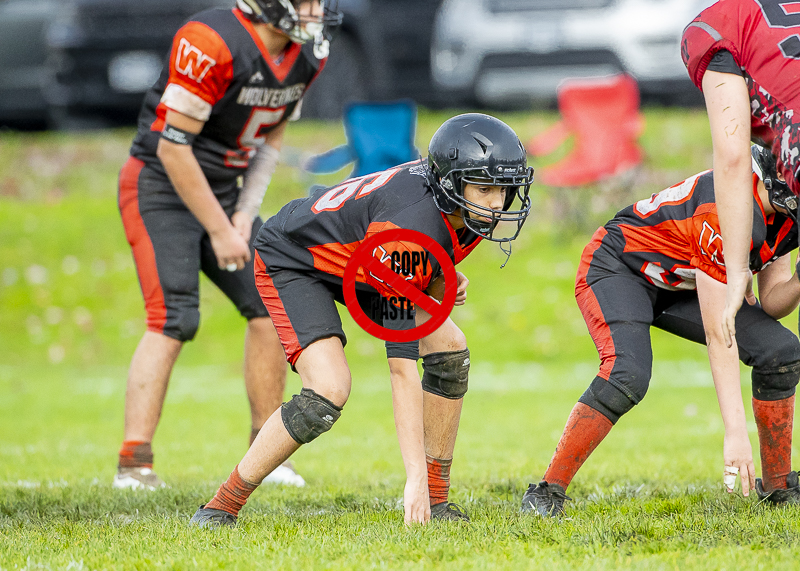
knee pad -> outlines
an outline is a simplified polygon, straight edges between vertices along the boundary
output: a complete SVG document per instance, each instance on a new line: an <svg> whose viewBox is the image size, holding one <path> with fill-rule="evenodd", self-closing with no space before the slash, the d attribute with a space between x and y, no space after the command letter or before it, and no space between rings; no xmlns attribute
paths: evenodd
<svg viewBox="0 0 800 571"><path fill-rule="evenodd" d="M800 379L800 360L780 367L769 368L759 367L754 367L752 371L752 391L753 397L757 400L770 401L781 400L790 397L795 394L797 384Z"/></svg>
<svg viewBox="0 0 800 571"><path fill-rule="evenodd" d="M300 395L294 395L291 400L284 403L281 408L281 416L285 427L293 439L300 444L307 444L331 428L341 415L342 408L308 388L302 388Z"/></svg>
<svg viewBox="0 0 800 571"><path fill-rule="evenodd" d="M609 419L614 424L618 421L620 417L630 410L641 400L628 391L624 392L611 382L607 381L601 377L596 377L578 401L598 411Z"/></svg>
<svg viewBox="0 0 800 571"><path fill-rule="evenodd" d="M466 394L468 387L468 375L470 362L468 349L460 351L442 352L432 353L423 357L423 366L422 387L424 391L453 400L461 399Z"/></svg>

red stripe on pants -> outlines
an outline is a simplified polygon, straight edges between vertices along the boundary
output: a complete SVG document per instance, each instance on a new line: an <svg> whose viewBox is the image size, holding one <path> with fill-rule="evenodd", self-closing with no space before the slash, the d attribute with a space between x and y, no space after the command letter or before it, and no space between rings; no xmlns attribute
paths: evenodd
<svg viewBox="0 0 800 571"><path fill-rule="evenodd" d="M293 366L303 350L275 286L271 277L267 274L265 264L256 250L254 264L255 282L260 295L268 311L282 344L289 363Z"/></svg>
<svg viewBox="0 0 800 571"><path fill-rule="evenodd" d="M575 295L577 303L586 323L601 360L601 364L598 376L608 381L616 359L614 342L611 336L609 327L605 320L599 303L594 293L585 280L595 252L601 246L602 240L608 232L604 228L600 228L595 233L590 242L583 251L575 285Z"/></svg>
<svg viewBox="0 0 800 571"><path fill-rule="evenodd" d="M130 157L120 171L118 203L127 239L132 249L147 314L147 330L162 334L167 317L164 295L157 269L155 251L140 213L138 198L138 179L144 164L141 160Z"/></svg>

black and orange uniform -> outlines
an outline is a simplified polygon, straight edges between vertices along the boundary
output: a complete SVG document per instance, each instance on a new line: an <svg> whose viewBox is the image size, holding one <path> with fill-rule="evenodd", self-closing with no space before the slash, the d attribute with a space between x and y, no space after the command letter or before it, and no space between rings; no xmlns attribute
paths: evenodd
<svg viewBox="0 0 800 571"><path fill-rule="evenodd" d="M578 469L622 415L642 400L648 389L652 371L651 325L702 345L706 340L695 281L695 272L699 270L720 281L726 281L723 251L714 193L712 171L706 171L626 208L596 232L584 250L576 279L575 297L602 361L598 373L573 410L543 480L567 488ZM755 416L777 403L792 401L800 369L800 343L795 335L759 307L744 304L736 317L736 338L740 359L751 368ZM750 268L755 274L798 247L798 229L792 218L779 214L765 215L757 191L757 177L753 175L754 216ZM765 481L770 469L779 471L771 485L785 487L785 478L790 469L791 445L778 447L761 442Z"/></svg>
<svg viewBox="0 0 800 571"><path fill-rule="evenodd" d="M268 315L254 285L252 260L242 271L230 272L219 269L208 235L174 190L156 153L168 108L206 123L194 140L192 150L217 199L229 217L233 214L240 191L239 182L256 150L270 132L295 112L306 89L326 63L314 57L312 47L290 42L278 60L273 60L251 23L238 9L212 9L197 14L177 32L160 78L145 96L130 157L120 173L119 204L128 240L132 247L146 306L148 329L183 341L193 338L199 323L199 270L203 271L234 303L246 319ZM254 220L253 237L263 221Z"/></svg>
<svg viewBox="0 0 800 571"><path fill-rule="evenodd" d="M751 132L753 142L772 149L772 153L778 160L778 168L795 194L800 194L800 35L800 12L785 10L783 6L791 2L776 0L720 0L700 13L684 30L681 45L682 58L695 85L702 90L702 79L706 69L742 75L746 82L751 100Z"/></svg>
<svg viewBox="0 0 800 571"><path fill-rule="evenodd" d="M416 161L380 172L349 180L329 189L320 189L311 196L290 202L264 224L256 239L256 284L275 324L289 362L293 365L303 349L315 341L334 336L347 343L334 301L343 302L343 275L351 256L364 240L385 230L398 229L416 230L433 239L443 247L454 264L460 263L482 239L466 228L456 231L437 207L427 179L427 164L423 161ZM440 271L440 261L419 245L409 241L384 243L373 250L372 256L420 291L425 291ZM356 291L363 309L379 307L380 297L402 299L403 293L360 267L356 279ZM417 358L417 343L390 344L386 348L389 357ZM408 271L399 271L396 261L405 258L418 261L408 266ZM396 324L385 324L395 329L412 326L398 318ZM382 317L373 313L373 320Z"/></svg>

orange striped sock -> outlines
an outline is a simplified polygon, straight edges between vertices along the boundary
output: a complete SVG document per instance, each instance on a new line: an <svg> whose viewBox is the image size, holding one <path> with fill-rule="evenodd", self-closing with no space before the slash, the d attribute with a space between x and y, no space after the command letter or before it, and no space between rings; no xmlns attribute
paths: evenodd
<svg viewBox="0 0 800 571"><path fill-rule="evenodd" d="M765 401L753 399L753 410L758 431L762 470L762 479L764 490L786 489L786 477L791 470L791 452L795 395L787 398L775 401Z"/></svg>
<svg viewBox="0 0 800 571"><path fill-rule="evenodd" d="M222 510L237 516L239 512L245 504L250 495L259 485L243 480L239 474L238 464L227 480L218 490L214 497L205 507L211 509L217 509Z"/></svg>
<svg viewBox="0 0 800 571"><path fill-rule="evenodd" d="M447 502L448 498L450 483L450 472L452 459L439 459L426 455L426 460L428 476L428 486L431 506L436 505L440 503Z"/></svg>
<svg viewBox="0 0 800 571"><path fill-rule="evenodd" d="M118 467L122 468L141 467L152 468L154 458L150 442L138 441L124 441L119 452L119 458Z"/></svg>
<svg viewBox="0 0 800 571"><path fill-rule="evenodd" d="M600 412L580 402L575 405L570 415L551 462L543 478L546 482L559 484L566 490L577 472L590 455L609 432L613 426L612 422Z"/></svg>

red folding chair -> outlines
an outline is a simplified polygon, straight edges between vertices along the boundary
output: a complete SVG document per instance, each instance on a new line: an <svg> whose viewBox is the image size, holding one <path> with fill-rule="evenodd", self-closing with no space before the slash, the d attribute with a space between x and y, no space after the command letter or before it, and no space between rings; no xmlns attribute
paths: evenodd
<svg viewBox="0 0 800 571"><path fill-rule="evenodd" d="M573 135L576 141L571 152L559 162L538 170L537 179L548 186L571 187L595 183L633 168L641 163L643 153L636 140L644 128L644 119L639 110L640 98L636 80L626 74L600 78L571 79L563 82L558 88L558 106L562 118L560 122L529 141L527 149L531 155L540 156L548 154L557 148L569 136Z"/></svg>

